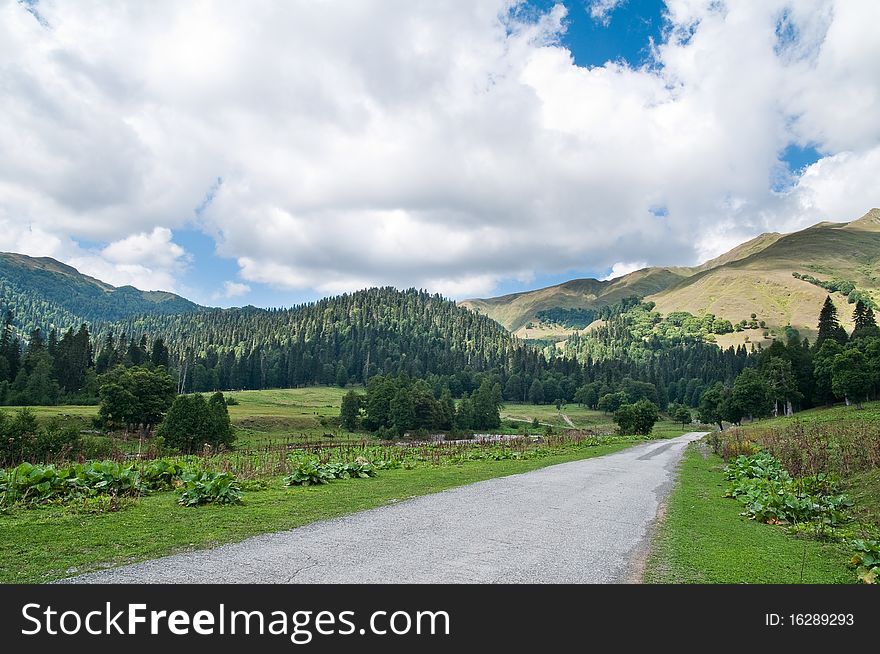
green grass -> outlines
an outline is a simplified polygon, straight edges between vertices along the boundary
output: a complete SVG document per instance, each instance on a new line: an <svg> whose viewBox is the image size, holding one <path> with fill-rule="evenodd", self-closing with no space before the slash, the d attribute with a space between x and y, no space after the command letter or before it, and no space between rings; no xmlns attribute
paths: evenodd
<svg viewBox="0 0 880 654"><path fill-rule="evenodd" d="M229 407L230 418L237 431L236 446L240 448L258 448L302 439L317 440L358 440L369 438L369 434L348 432L337 425L342 398L351 388L342 389L334 386L306 388L224 392L227 397L233 397L240 403ZM507 403L501 408L502 428L493 431L500 433L522 433L541 434L547 424L560 431L571 428L561 415L568 415L577 429L590 429L597 433L615 433L616 426L611 415L572 404L564 406L560 413L554 405L542 405ZM41 422L56 417L85 429L91 428L90 419L98 415L98 406L39 406L29 407ZM686 432L678 424L662 420L655 426L655 436L665 438ZM535 430L530 424L533 418L537 418L541 426ZM14 412L22 407L0 407L2 411ZM123 443L122 450L132 449ZM363 388L354 388L361 393Z"/></svg>
<svg viewBox="0 0 880 654"><path fill-rule="evenodd" d="M790 535L783 528L757 523L739 515L742 505L735 500L723 497L726 486L721 470L723 461L698 442L689 447L683 459L677 486L669 498L666 516L658 532L646 567L645 582L655 583L853 583L856 577L846 564L852 553L846 545L819 541Z"/></svg>
<svg viewBox="0 0 880 654"><path fill-rule="evenodd" d="M842 404L829 407L821 407L799 412L793 415L754 421L743 425L743 429L771 427L781 428L798 421L817 424L832 423L843 425L854 423L868 423L880 425L880 402L865 402L862 409L857 409L855 405L847 406Z"/></svg>
<svg viewBox="0 0 880 654"><path fill-rule="evenodd" d="M240 404L229 406L230 419L237 430L237 447L257 447L293 439L323 439L329 434L335 440L362 437L347 433L334 424L339 415L342 398L349 390L336 387L308 387L308 388L229 392L225 395L235 398Z"/></svg>
<svg viewBox="0 0 880 654"><path fill-rule="evenodd" d="M842 483L842 491L852 499L855 505L853 510L854 516L858 521L875 527L880 533L880 470L874 469L851 476Z"/></svg>
<svg viewBox="0 0 880 654"><path fill-rule="evenodd" d="M115 513L78 514L65 507L18 509L0 517L0 583L39 583L104 567L126 564L186 550L207 548L224 543L239 541L257 534L293 528L309 523L383 505L391 501L430 493L491 478L526 472L549 465L608 454L630 447L635 443L618 443L566 451L558 455L536 459L468 462L463 464L381 471L376 478L339 481L316 487L283 488L281 478L273 478L266 490L247 493L245 506L183 508L176 504L176 494L167 491L142 498L133 505Z"/></svg>

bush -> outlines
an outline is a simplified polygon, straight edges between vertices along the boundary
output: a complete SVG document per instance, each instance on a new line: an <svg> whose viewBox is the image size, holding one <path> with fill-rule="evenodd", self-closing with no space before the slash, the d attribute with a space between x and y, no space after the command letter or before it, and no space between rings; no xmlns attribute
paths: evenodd
<svg viewBox="0 0 880 654"><path fill-rule="evenodd" d="M115 448L112 439L106 436L88 435L79 436L79 445L77 454L84 459L89 460L105 459L113 455Z"/></svg>
<svg viewBox="0 0 880 654"><path fill-rule="evenodd" d="M855 568L860 581L867 584L876 584L880 578L880 541L873 540L855 539L852 544L855 554L849 563Z"/></svg>
<svg viewBox="0 0 880 654"><path fill-rule="evenodd" d="M31 453L25 458L41 461L47 461L60 458L68 458L80 454L81 446L78 428L63 426L58 419L52 418L42 429L38 430L34 439Z"/></svg>
<svg viewBox="0 0 880 654"><path fill-rule="evenodd" d="M231 425L225 400L222 393L217 392L207 402L202 394L182 395L176 397L165 419L159 426L155 435L163 439L165 446L187 453L199 452L206 444L212 447L231 446L235 438L234 430Z"/></svg>
<svg viewBox="0 0 880 654"><path fill-rule="evenodd" d="M376 468L388 469L401 466L401 462L397 460L384 461L379 465L374 465L365 459L360 458L353 462L341 463L321 463L312 459L301 461L291 474L284 478L285 485L292 486L304 486L325 484L334 479L348 479L367 478L376 476Z"/></svg>
<svg viewBox="0 0 880 654"><path fill-rule="evenodd" d="M123 466L113 461L106 461L86 464L76 464L61 468L50 465L23 463L9 471L0 469L0 493L4 506L18 503L33 505L55 501L63 503L79 498L106 495L136 497L144 492L140 479L140 473L134 465Z"/></svg>
<svg viewBox="0 0 880 654"><path fill-rule="evenodd" d="M182 474L180 490L181 494L177 504L185 506L196 506L208 504L230 505L243 503L243 492L238 482L232 474L227 472L221 473L193 470Z"/></svg>
<svg viewBox="0 0 880 654"><path fill-rule="evenodd" d="M284 478L285 485L292 486L305 486L325 484L328 483L331 477L325 467L313 460L307 460L299 463L292 473Z"/></svg>
<svg viewBox="0 0 880 654"><path fill-rule="evenodd" d="M650 434L659 417L659 409L651 400L643 399L633 404L623 404L614 414L614 419L618 426L619 434L624 435L630 434L643 435Z"/></svg>
<svg viewBox="0 0 880 654"><path fill-rule="evenodd" d="M171 489L177 486L184 472L183 467L181 463L164 459L157 459L146 464L141 471L142 481L145 489L158 491Z"/></svg>
<svg viewBox="0 0 880 654"><path fill-rule="evenodd" d="M36 417L32 411L26 408L18 411L14 418L10 418L7 413L0 411L0 465L13 465L33 457L34 449L38 428Z"/></svg>
<svg viewBox="0 0 880 654"><path fill-rule="evenodd" d="M845 495L836 494L836 481L829 475L818 475L794 480L778 459L766 452L759 452L750 456L740 456L725 468L727 479L733 482L725 496L736 498L746 506L743 515L761 522L774 524L815 522L824 527L835 527L846 520L845 512L852 504Z"/></svg>

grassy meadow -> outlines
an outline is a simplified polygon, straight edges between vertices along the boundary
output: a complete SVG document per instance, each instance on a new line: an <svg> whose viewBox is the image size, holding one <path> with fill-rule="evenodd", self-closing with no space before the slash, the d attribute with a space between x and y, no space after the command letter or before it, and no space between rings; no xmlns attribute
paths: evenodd
<svg viewBox="0 0 880 654"><path fill-rule="evenodd" d="M645 581L660 583L855 583L858 573L848 564L853 555L853 544L857 539L880 540L880 402L872 402L859 411L854 405L812 409L791 416L755 421L738 428L713 433L703 442L691 445L682 464L677 485L670 498L666 517L661 526L645 574ZM759 449L772 454L793 478L830 478L836 483L835 493L843 493L852 503L843 523L819 529L809 525L763 524L742 515L744 504L724 495L731 485L724 477L725 461Z"/></svg>
<svg viewBox="0 0 880 654"><path fill-rule="evenodd" d="M229 391L224 394L239 403L228 407L231 420L236 430L236 447L242 449L269 447L282 444L321 441L357 441L372 438L370 434L362 432L351 433L341 428L338 419L342 398L351 388L342 389L335 386L245 391ZM548 426L555 431L563 431L574 428L604 435L614 433L616 428L612 415L571 404L563 406L560 412L555 405L538 405L519 403L506 403L501 409L502 426L493 433L542 435ZM59 406L27 406L42 421L55 418L87 430L92 428L92 419L98 416L98 406L63 405ZM655 427L653 436L664 438L685 433L680 424L662 419ZM0 407L0 411L14 412L24 407ZM123 443L120 449L127 451L130 447ZM538 428L532 425L533 418L538 420Z"/></svg>
<svg viewBox="0 0 880 654"><path fill-rule="evenodd" d="M611 435L615 426L608 415L574 406L562 407L513 404L504 406L501 433L542 435L500 443L462 442L425 444L380 442L367 433L348 433L338 427L338 413L345 390L334 387L228 392L238 403L228 408L238 435L235 450L207 455L165 457L199 469L234 473L245 491L244 505L185 507L178 505L176 491L155 492L135 498L124 498L110 509L85 501L0 507L0 527L6 537L0 541L0 583L48 581L102 567L120 565L190 549L206 548L263 533L287 529L404 499L486 479L525 472L549 465L612 453L644 441L641 437ZM306 487L285 485L284 478L306 461L344 462L357 460L398 461L399 468L380 469L374 478L333 480L328 484ZM30 407L41 421L55 418L78 421L87 429L98 410L95 406ZM654 437L669 438L689 430L668 422L658 423ZM573 432L564 415L581 431ZM530 422L536 417L541 424L535 429Z"/></svg>

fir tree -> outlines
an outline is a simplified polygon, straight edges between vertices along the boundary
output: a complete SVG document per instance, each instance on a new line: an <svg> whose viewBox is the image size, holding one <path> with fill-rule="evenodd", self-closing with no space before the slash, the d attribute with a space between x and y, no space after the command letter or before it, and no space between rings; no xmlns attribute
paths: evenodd
<svg viewBox="0 0 880 654"><path fill-rule="evenodd" d="M880 336L880 330L877 325L874 313L871 307L864 303L861 299L857 301L853 314L854 330L850 337L852 341L860 338Z"/></svg>
<svg viewBox="0 0 880 654"><path fill-rule="evenodd" d="M826 299L820 312L818 326L818 333L815 348L819 349L825 340L830 339L842 344L846 343L848 339L847 334L838 321L837 309L831 300L830 296L826 296Z"/></svg>

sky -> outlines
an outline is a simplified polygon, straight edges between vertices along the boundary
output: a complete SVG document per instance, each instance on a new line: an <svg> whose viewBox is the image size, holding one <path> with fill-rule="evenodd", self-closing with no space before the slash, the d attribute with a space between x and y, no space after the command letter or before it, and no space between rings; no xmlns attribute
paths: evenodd
<svg viewBox="0 0 880 654"><path fill-rule="evenodd" d="M822 220L851 221L880 203L880 4L874 0L766 0L758 3L711 0L338 0L135 2L0 0L0 250L54 257L108 283L174 291L208 306L285 306L375 285L425 288L454 298L483 297L549 285L577 277L611 278L645 266L697 264L765 231L791 232Z"/></svg>

